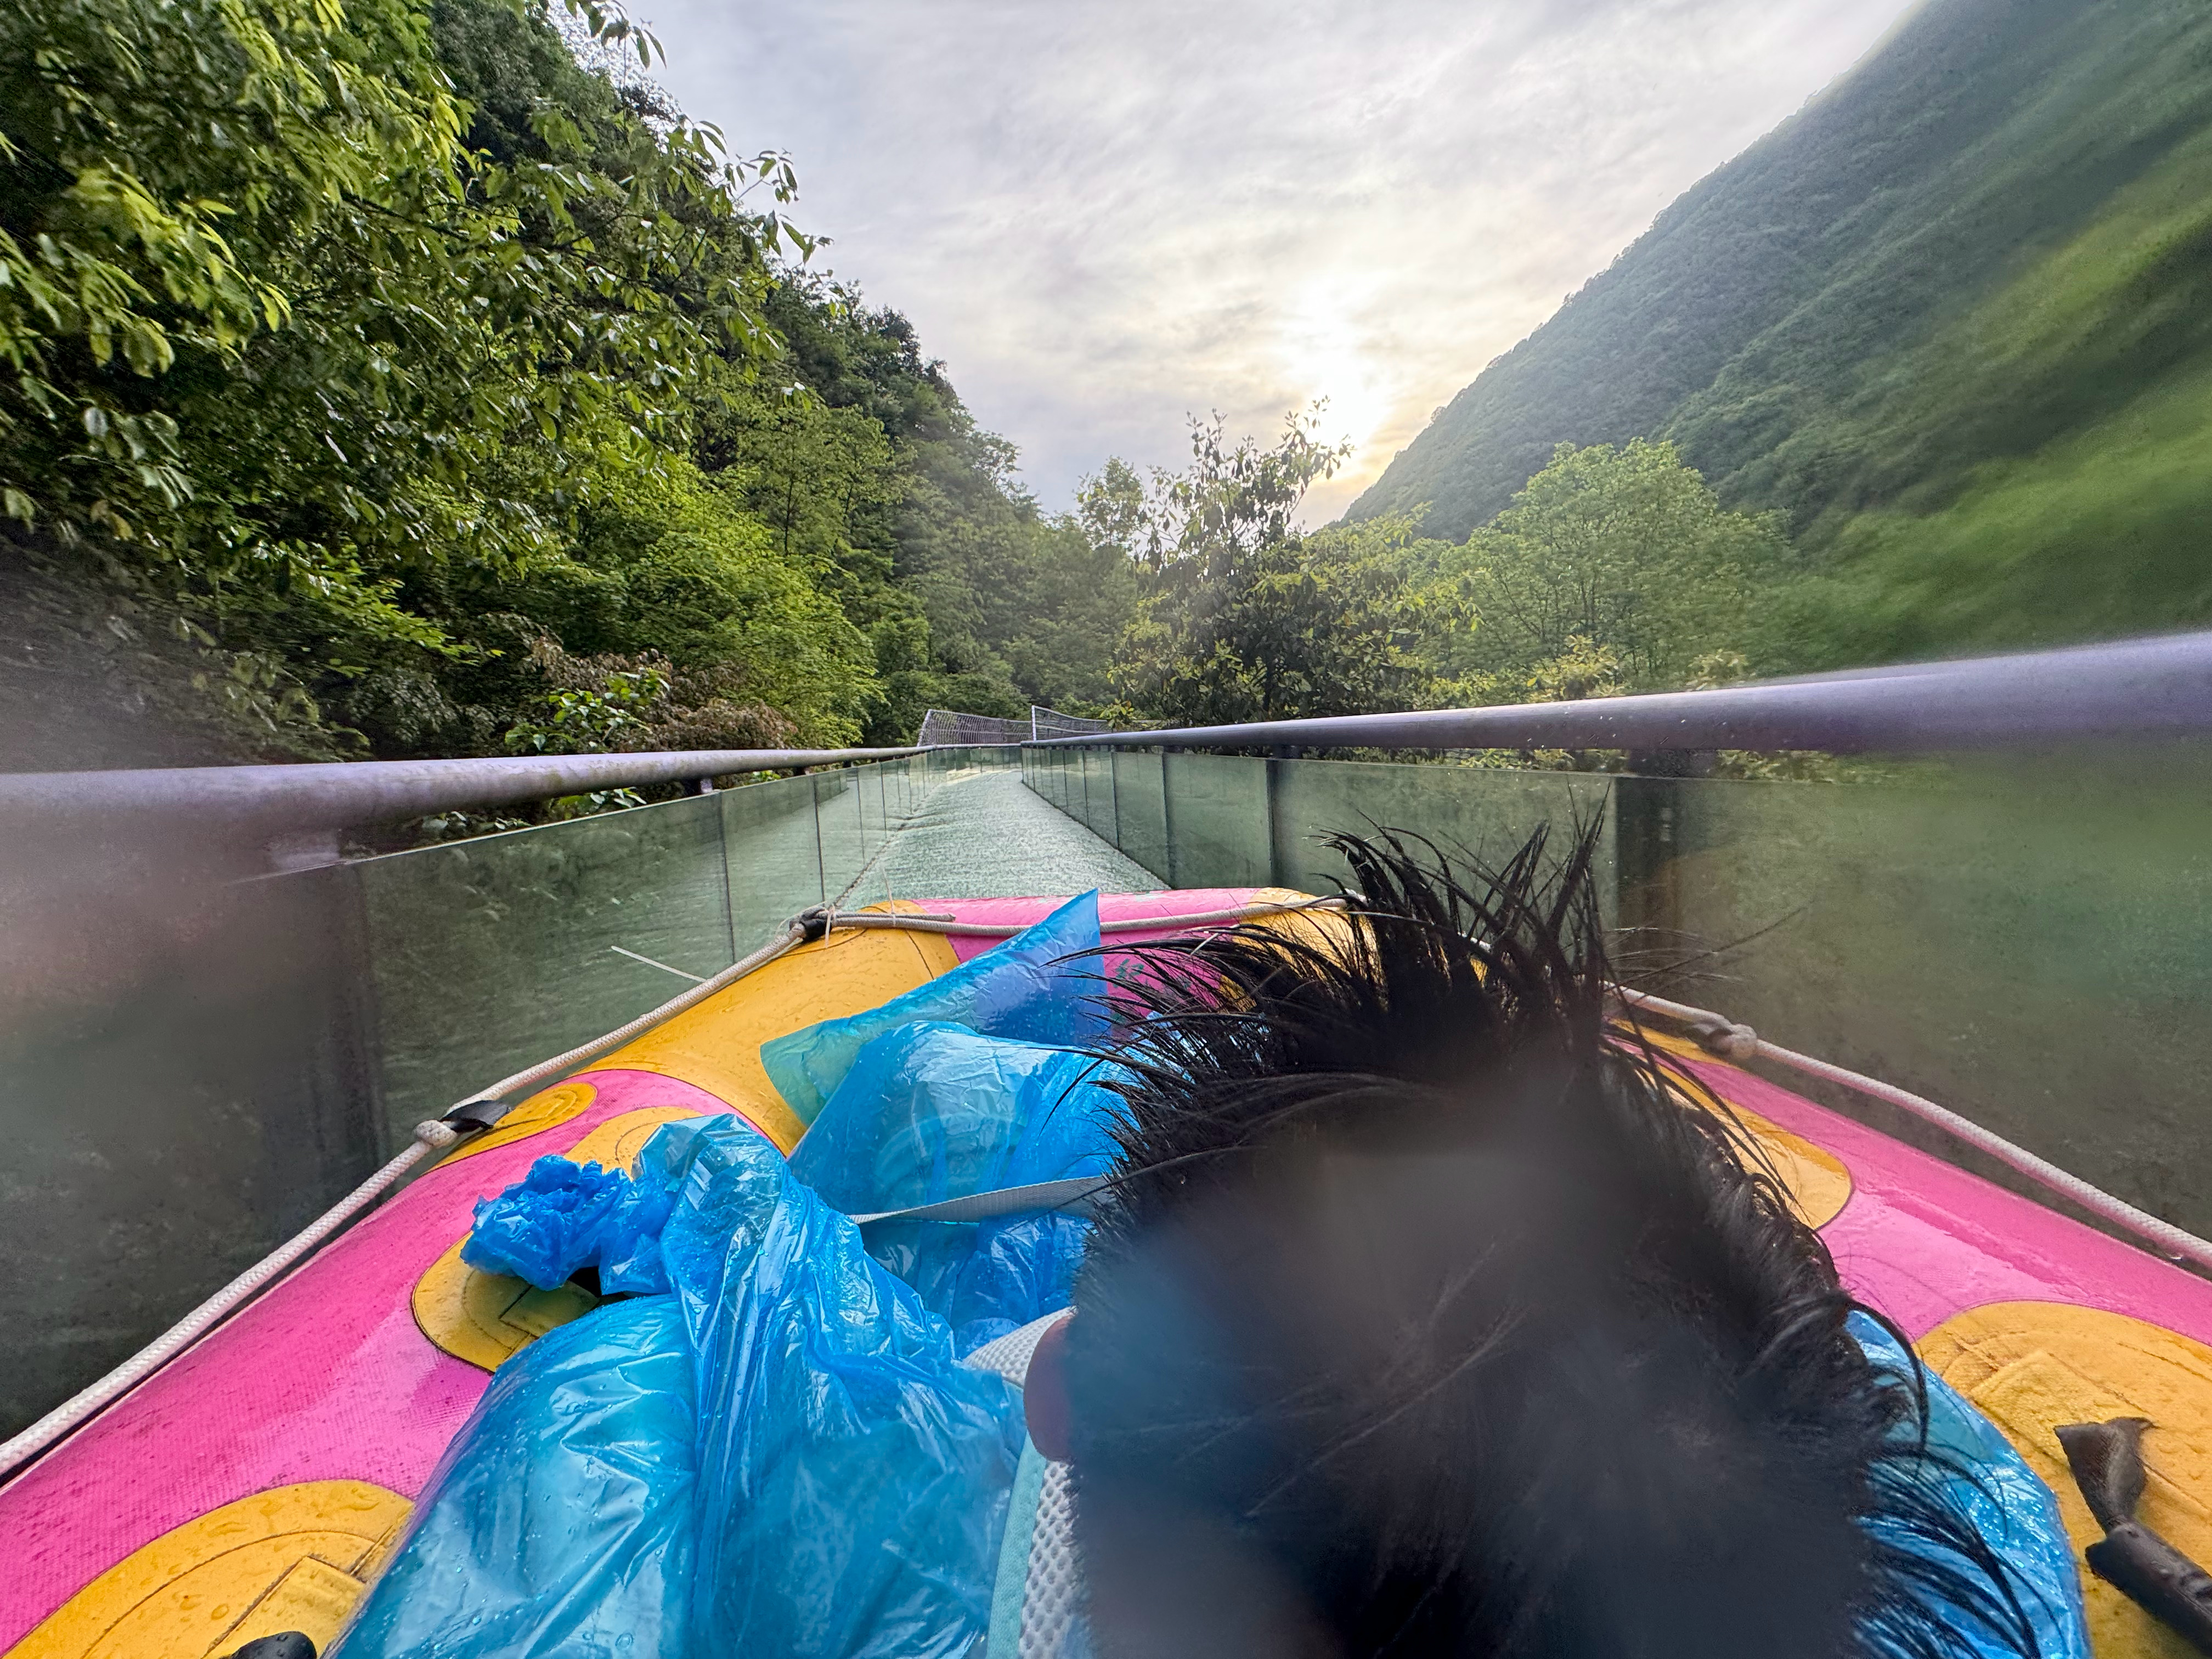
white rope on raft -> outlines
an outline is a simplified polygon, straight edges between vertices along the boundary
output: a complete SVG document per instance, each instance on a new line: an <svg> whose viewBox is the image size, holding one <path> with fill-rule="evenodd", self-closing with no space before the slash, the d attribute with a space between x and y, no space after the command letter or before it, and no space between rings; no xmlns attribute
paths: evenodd
<svg viewBox="0 0 2212 1659"><path fill-rule="evenodd" d="M793 920L771 942L721 971L619 1027L465 1097L442 1116L417 1124L411 1144L311 1224L226 1285L123 1364L0 1445L0 1475L6 1474L76 1429L179 1355L294 1267L389 1190L416 1164L497 1121L463 1115L473 1106L493 1106L502 1097L574 1070L585 1060L625 1043L761 969L821 931L885 929L1009 938L1028 925L963 923L951 916L879 912L840 913L827 908ZM1102 933L1190 927L1253 920L1296 911L1342 905L1339 899L1250 905L1187 915L1139 918L1102 923Z"/></svg>
<svg viewBox="0 0 2212 1659"><path fill-rule="evenodd" d="M1904 1089L1767 1042L1748 1026L1729 1021L1723 1015L1616 986L1615 995L1631 1007L1690 1024L1692 1036L1710 1052L1735 1061L1761 1058L1881 1100L1935 1126L2087 1212L2144 1240L2166 1256L2212 1270L2212 1243L2136 1207L1933 1101Z"/></svg>

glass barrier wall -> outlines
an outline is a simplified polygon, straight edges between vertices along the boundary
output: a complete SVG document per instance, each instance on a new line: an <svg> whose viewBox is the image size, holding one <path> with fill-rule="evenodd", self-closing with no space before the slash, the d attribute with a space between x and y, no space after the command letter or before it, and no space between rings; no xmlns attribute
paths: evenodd
<svg viewBox="0 0 2212 1659"><path fill-rule="evenodd" d="M879 855L945 780L1014 764L1012 750L938 750L904 759L743 786L702 796L353 862L343 867L358 888L367 943L365 966L376 994L375 1085L388 1147L403 1146L414 1123L501 1077L611 1029L668 1000L690 976L708 977L761 945L793 914L823 903L855 908L891 896Z"/></svg>
<svg viewBox="0 0 2212 1659"><path fill-rule="evenodd" d="M787 917L823 902L854 907L891 896L902 829L925 825L939 843L955 811L938 792L957 780L986 811L1018 766L1031 790L1172 887L1279 884L1326 891L1345 870L1320 838L1332 830L1409 830L1463 857L1503 859L1539 826L1601 823L1601 890L1625 978L1753 1025L1771 1039L1923 1092L2127 1199L2201 1233L2212 1224L2212 759L2199 749L1851 769L1847 781L1750 781L1080 750L948 750L299 872L175 879L105 848L83 848L76 896L52 896L58 864L7 890L47 896L9 936L21 971L0 1018L0 1117L11 1136L0 1247L20 1269L0 1285L0 1323L16 1335L0 1380L0 1433L10 1432L106 1370L327 1206L405 1141L413 1124L516 1069L613 1028L760 945ZM1923 1144L1929 1134L1844 1095L1828 1102ZM1029 891L1034 878L1017 855L972 878Z"/></svg>
<svg viewBox="0 0 2212 1659"><path fill-rule="evenodd" d="M1036 792L1176 886L1274 884L1325 892L1346 871L1319 838L1334 830L1407 830L1477 860L1499 860L1541 825L1559 832L1601 817L1601 878L1616 965L1626 981L1749 1024L1770 1040L1926 1095L2136 1204L2201 1233L2212 1231L2212 758L2192 744L2147 750L2051 754L2008 760L1853 764L1829 769L1838 781L1648 776L1081 749L1024 750L1025 779ZM1820 1097L1893 1133L1929 1145L1933 1133L1853 1096Z"/></svg>
<svg viewBox="0 0 2212 1659"><path fill-rule="evenodd" d="M318 1214L406 1143L414 1125L507 1074L632 1019L761 945L787 917L824 902L857 907L889 895L887 847L945 782L1016 765L1013 750L941 750L305 871L269 875L234 848L193 860L165 846L86 847L0 863L0 1119L9 1141L0 1251L15 1269L0 1283L0 1328L10 1332L9 1363L0 1366L0 1437L22 1426L112 1367Z"/></svg>

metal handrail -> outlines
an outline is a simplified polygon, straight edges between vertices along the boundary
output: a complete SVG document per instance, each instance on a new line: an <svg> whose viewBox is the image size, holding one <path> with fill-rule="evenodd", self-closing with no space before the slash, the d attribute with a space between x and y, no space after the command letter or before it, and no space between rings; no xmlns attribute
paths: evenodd
<svg viewBox="0 0 2212 1659"><path fill-rule="evenodd" d="M672 751L539 757L144 769L102 771L0 774L0 836L15 829L64 830L79 822L164 818L235 833L264 836L315 833L616 788L640 787L748 773L898 758L923 751L910 748Z"/></svg>
<svg viewBox="0 0 2212 1659"><path fill-rule="evenodd" d="M1841 753L1954 750L2094 739L2164 738L2212 733L2212 631L2042 652L1887 667L1711 690L1543 703L1291 720L1052 738L1026 746L1294 747L1450 750L1621 749L1634 750L1816 750Z"/></svg>
<svg viewBox="0 0 2212 1659"><path fill-rule="evenodd" d="M1839 753L1982 748L2094 738L2160 738L2212 733L2212 631L2043 652L1883 668L1713 690L1553 702L1058 736L1024 746L1296 747L1439 749L1817 750ZM264 836L320 832L584 793L732 775L894 759L927 751L913 748L720 750L0 774L0 833L34 825L50 830L88 820L170 818Z"/></svg>

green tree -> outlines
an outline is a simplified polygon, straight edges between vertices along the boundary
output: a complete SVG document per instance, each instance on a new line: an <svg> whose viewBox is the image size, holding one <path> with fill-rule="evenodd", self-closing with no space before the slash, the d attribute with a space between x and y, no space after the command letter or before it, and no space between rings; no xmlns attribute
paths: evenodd
<svg viewBox="0 0 2212 1659"><path fill-rule="evenodd" d="M1563 446L1504 510L1443 559L1431 597L1449 594L1471 611L1476 626L1438 637L1432 648L1436 669L1475 700L1520 701L1537 681L1572 679L1574 659L1611 660L1626 690L1670 688L1683 684L1694 660L1717 651L1739 649L1757 633L1756 594L1788 569L1788 548L1777 516L1729 513L1669 445L1635 440L1622 447Z"/></svg>
<svg viewBox="0 0 2212 1659"><path fill-rule="evenodd" d="M385 694L469 654L471 642L429 605L450 573L493 573L512 582L564 557L574 516L612 476L660 468L690 424L688 384L708 361L757 363L775 345L759 313L780 221L743 204L750 186L789 193L781 158L725 163L715 136L578 69L538 3L371 0L344 9L300 0L33 1L1 21L0 142L9 161L0 211L0 498L29 553L133 585L219 642L271 662L325 704L381 675ZM627 24L592 12L601 36L629 38Z"/></svg>
<svg viewBox="0 0 2212 1659"><path fill-rule="evenodd" d="M1112 465L1085 488L1082 511L1098 535L1127 534L1146 575L1135 619L1124 636L1112 678L1121 696L1148 717L1177 724L1208 724L1368 711L1418 697L1421 673L1414 655L1419 611L1405 580L1413 525L1405 517L1302 536L1295 528L1297 512L1310 484L1332 474L1348 450L1316 439L1319 409L1290 418L1275 448L1225 442L1221 421L1193 423L1193 465L1182 474L1157 474L1140 498L1132 495L1129 468Z"/></svg>
<svg viewBox="0 0 2212 1659"><path fill-rule="evenodd" d="M831 580L848 616L872 640L881 694L866 719L871 741L908 742L930 705L1016 717L1035 701L1084 712L1108 703L1110 654L1135 605L1135 577L1125 549L1095 538L1078 521L1045 515L1018 483L1013 446L977 427L937 363L924 356L910 324L894 310L870 307L851 287L781 272L767 311L787 344L787 369L805 396L784 398L764 376L726 412L705 417L702 462L742 472L751 509L781 534L792 526L801 544L835 550Z"/></svg>
<svg viewBox="0 0 2212 1659"><path fill-rule="evenodd" d="M76 677L105 725L190 726L191 756L487 753L538 741L729 746L908 738L927 702L986 708L1104 702L1106 656L1135 599L1127 556L1040 513L1017 481L1012 446L978 428L905 319L802 268L808 244L781 216L795 181L775 152L737 161L644 80L605 70L610 50L651 46L591 0L564 0L592 38L574 52L540 0L27 0L0 24L0 722L45 727L73 701L47 665L89 634Z"/></svg>
<svg viewBox="0 0 2212 1659"><path fill-rule="evenodd" d="M1063 518L1026 526L1019 556L1003 597L1012 613L1002 649L1011 678L1030 700L1073 714L1099 714L1114 701L1111 675L1116 648L1136 610L1139 588L1139 571L1116 545L1093 540L1073 519Z"/></svg>

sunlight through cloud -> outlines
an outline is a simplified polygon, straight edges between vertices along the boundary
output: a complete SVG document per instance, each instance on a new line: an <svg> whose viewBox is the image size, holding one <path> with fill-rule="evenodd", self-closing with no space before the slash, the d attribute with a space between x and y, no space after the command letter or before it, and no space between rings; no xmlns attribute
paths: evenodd
<svg viewBox="0 0 2212 1659"><path fill-rule="evenodd" d="M1383 10L1341 0L1293 7L1236 0L1200 9L1150 1L1103 9L959 0L923 8L888 0L839 0L774 11L687 0L659 0L650 17L671 53L664 80L690 112L722 125L737 149L776 144L795 154L804 189L799 222L834 239L822 262L911 318L980 421L1021 446L1024 477L1048 508L1068 505L1078 478L1115 453L1141 465L1180 465L1187 417L1218 409L1234 430L1273 434L1286 410L1328 398L1327 430L1359 447L1308 516L1339 512L1456 392L1620 252L1675 195L1784 118L1866 51L1898 17L1899 0L1833 0L1778 9L1748 0L1569 0L1535 7L1413 0Z"/></svg>

